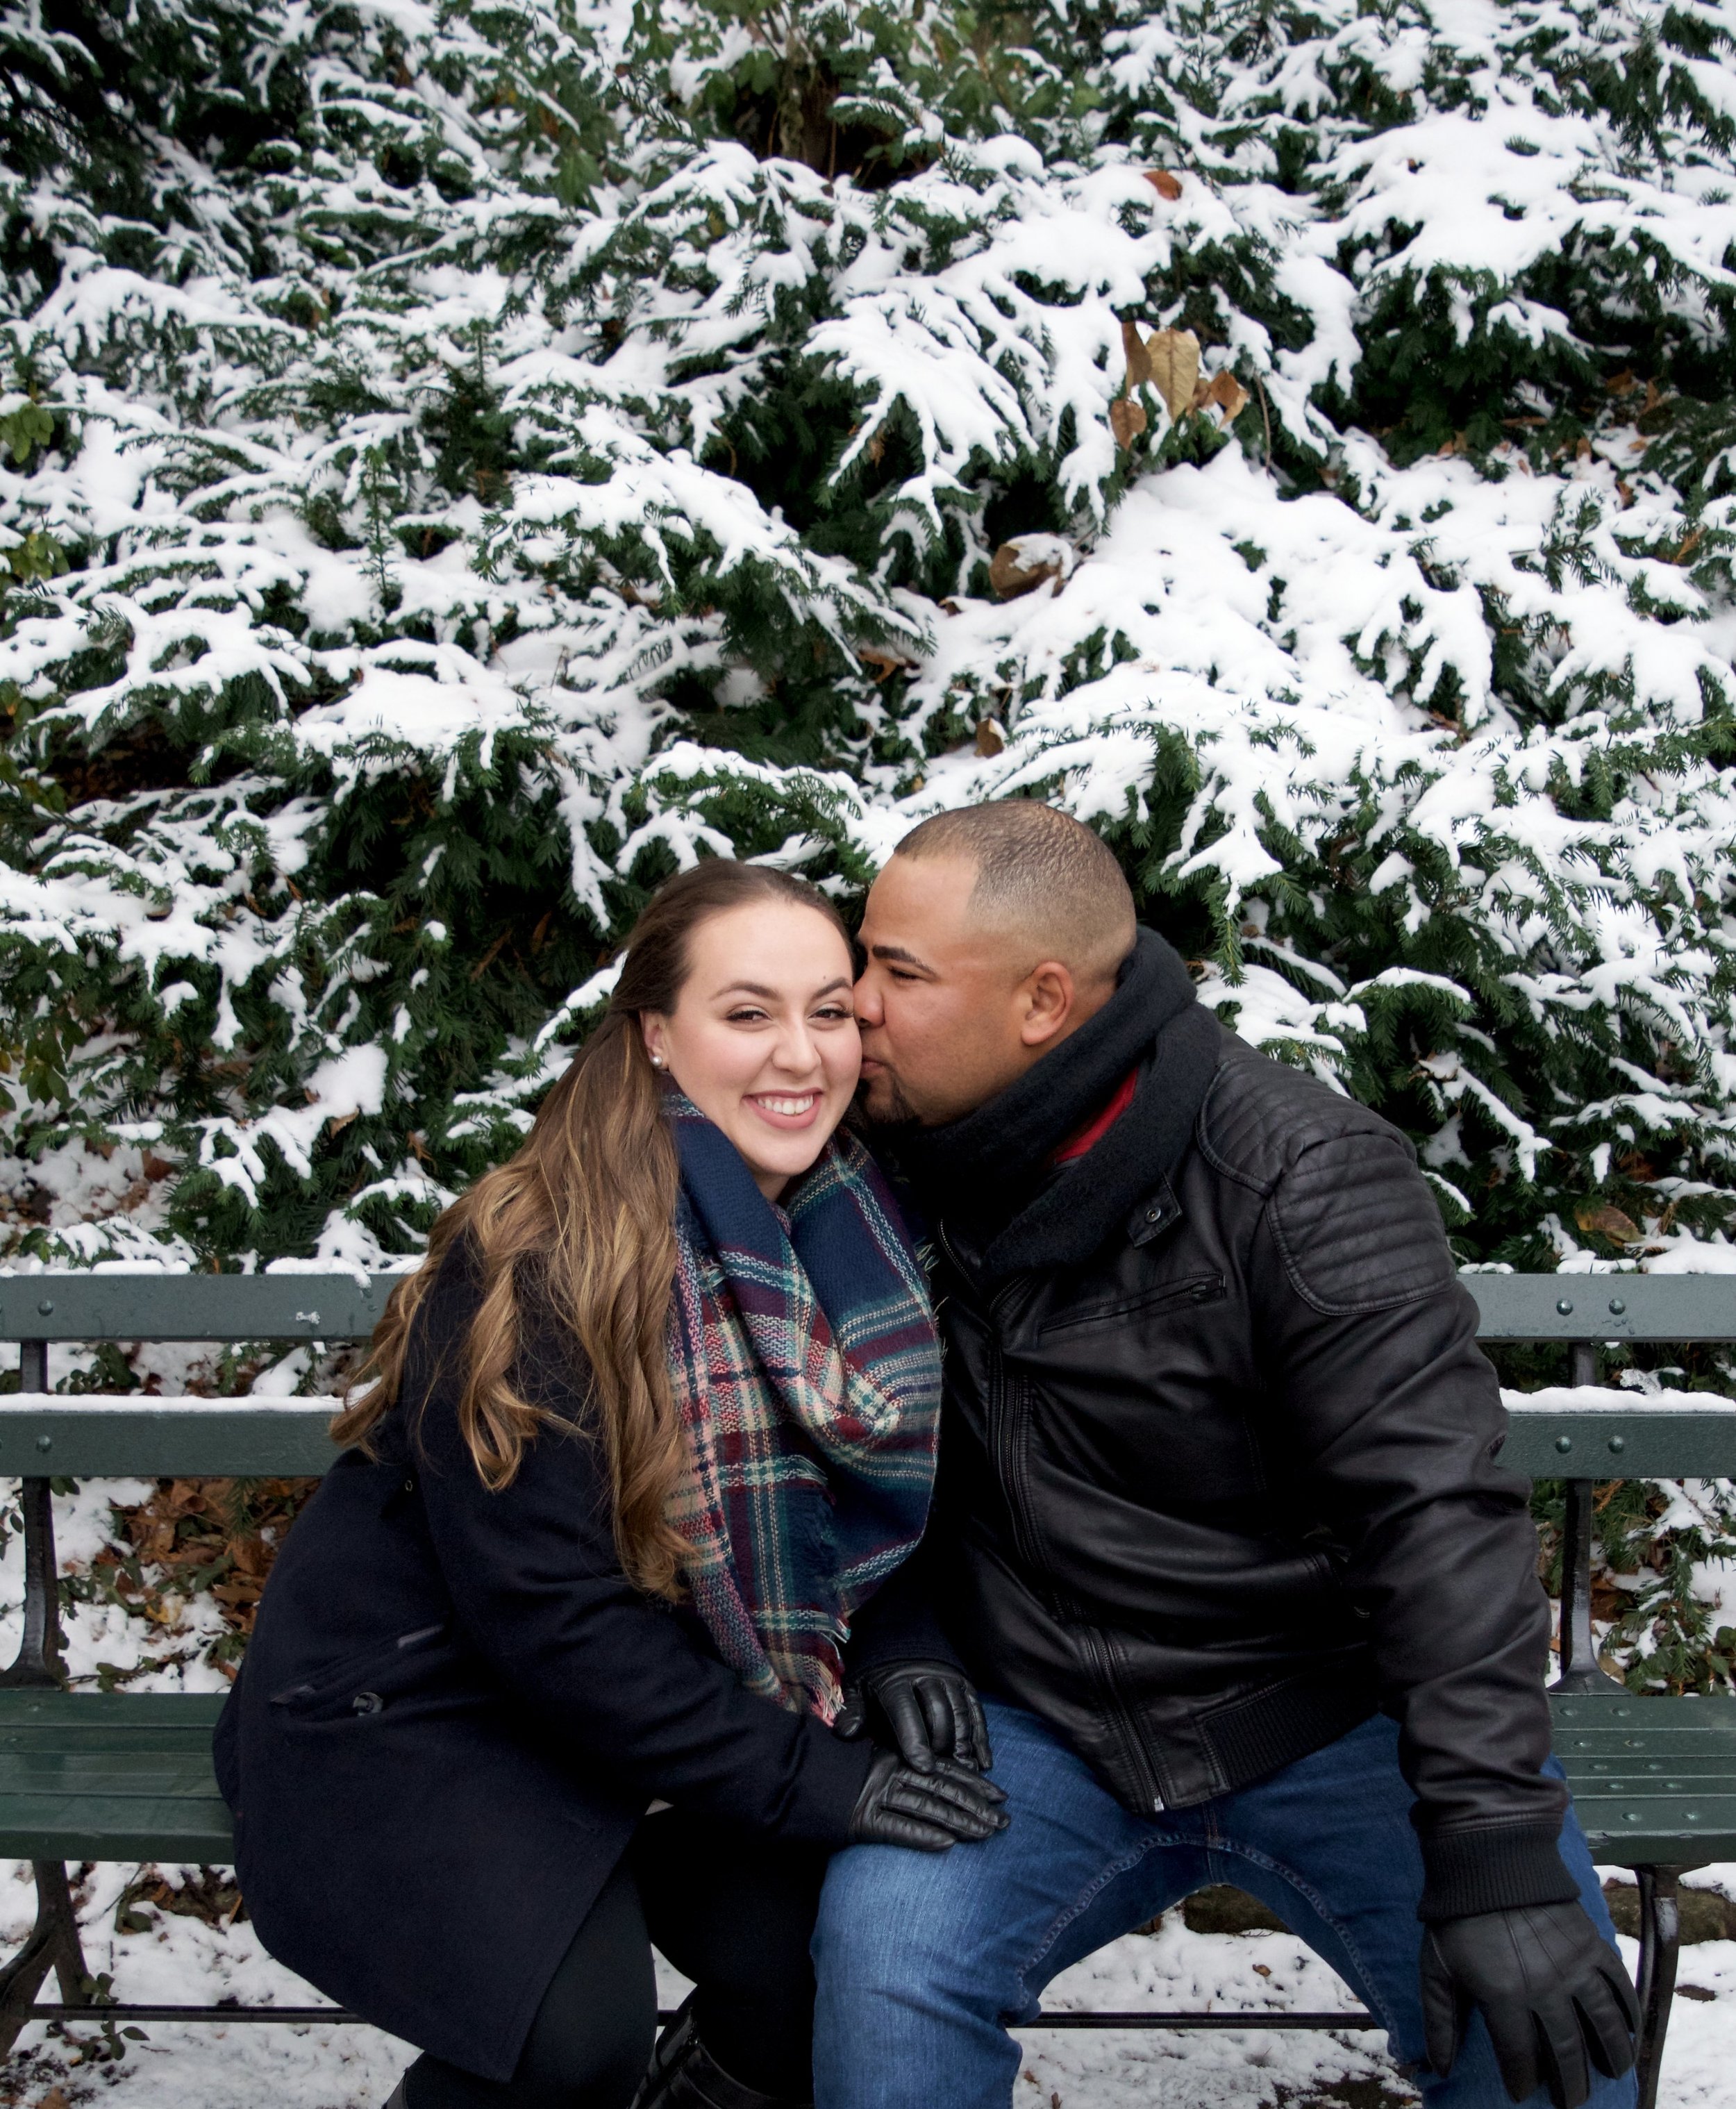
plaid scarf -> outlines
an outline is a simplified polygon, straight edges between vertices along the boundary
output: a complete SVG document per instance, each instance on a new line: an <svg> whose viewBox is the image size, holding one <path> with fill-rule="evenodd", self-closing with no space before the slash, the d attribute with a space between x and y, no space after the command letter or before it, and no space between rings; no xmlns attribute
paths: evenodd
<svg viewBox="0 0 1736 2109"><path fill-rule="evenodd" d="M924 1527L933 1482L940 1389L939 1346L923 1272L882 1174L855 1138L838 1132L779 1208L764 1199L734 1145L683 1095L671 1090L665 1100L681 1162L678 1262L669 1330L670 1371L692 1470L671 1503L668 1520L691 1548L683 1575L713 1644L751 1691L830 1722L841 1701L842 1650L852 1614L913 1550Z"/></svg>

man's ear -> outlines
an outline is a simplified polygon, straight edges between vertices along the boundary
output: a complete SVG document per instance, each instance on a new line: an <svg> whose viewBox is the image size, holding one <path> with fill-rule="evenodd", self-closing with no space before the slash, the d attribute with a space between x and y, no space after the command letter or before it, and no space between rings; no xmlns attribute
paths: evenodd
<svg viewBox="0 0 1736 2109"><path fill-rule="evenodd" d="M1072 972L1062 963L1047 960L1034 969L1024 984L1026 1006L1020 1028L1021 1042L1030 1050L1045 1048L1065 1032L1074 1017L1076 991Z"/></svg>

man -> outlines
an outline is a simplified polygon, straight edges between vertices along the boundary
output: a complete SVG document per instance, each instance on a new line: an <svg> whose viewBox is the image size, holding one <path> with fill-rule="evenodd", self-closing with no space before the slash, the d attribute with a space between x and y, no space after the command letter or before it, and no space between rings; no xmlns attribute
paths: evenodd
<svg viewBox="0 0 1736 2109"><path fill-rule="evenodd" d="M1051 1976L1208 1883L1232 1881L1264 1900L1369 2003L1433 2109L1485 2109L1504 2098L1622 2109L1633 2100L1633 1993L1549 1742L1543 1682L1549 1624L1523 1483L1497 1465L1504 1416L1432 1199L1402 1136L1355 1102L1242 1045L1199 1005L1183 961L1135 915L1116 860L1091 831L1046 806L1017 801L936 816L904 838L868 896L858 994L866 1109L930 1219L948 1383L939 1498L924 1551L866 1613L856 1639L863 1696L910 1753L974 1752L978 1735L963 1669L981 1689L1010 1830L945 1857L857 1848L833 1863L819 1927L818 2109L1007 2109L1019 2059L1003 2024L1032 2016Z"/></svg>

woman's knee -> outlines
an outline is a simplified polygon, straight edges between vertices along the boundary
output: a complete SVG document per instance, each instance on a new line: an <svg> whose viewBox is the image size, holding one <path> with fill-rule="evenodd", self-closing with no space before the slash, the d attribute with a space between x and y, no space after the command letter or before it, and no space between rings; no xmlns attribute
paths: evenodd
<svg viewBox="0 0 1736 2109"><path fill-rule="evenodd" d="M656 2031L656 1995L650 1944L636 1884L625 1861L614 1873L562 1958L538 2008L510 2086L512 2109L626 2109L647 2067Z"/></svg>

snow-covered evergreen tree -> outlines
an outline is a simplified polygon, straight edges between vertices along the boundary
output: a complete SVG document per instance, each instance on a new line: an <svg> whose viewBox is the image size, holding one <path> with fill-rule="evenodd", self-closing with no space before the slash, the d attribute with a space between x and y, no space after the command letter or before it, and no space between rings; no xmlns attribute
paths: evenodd
<svg viewBox="0 0 1736 2109"><path fill-rule="evenodd" d="M1052 797L1104 830L1142 896L1245 1035L1335 1077L1414 1134L1463 1258L1520 1266L1730 1265L1736 1187L1736 3L1270 4L990 0L392 0L304 8L278 0L2 0L0 371L0 969L14 1250L52 1260L372 1261L410 1252L442 1201L510 1144L600 997L611 946L660 875L708 851L771 856L852 892L924 811L985 796ZM1644 1637L1672 1677L1729 1673L1733 1656L1677 1587ZM1729 1506L1709 1495L1698 1557L1719 1543Z"/></svg>

